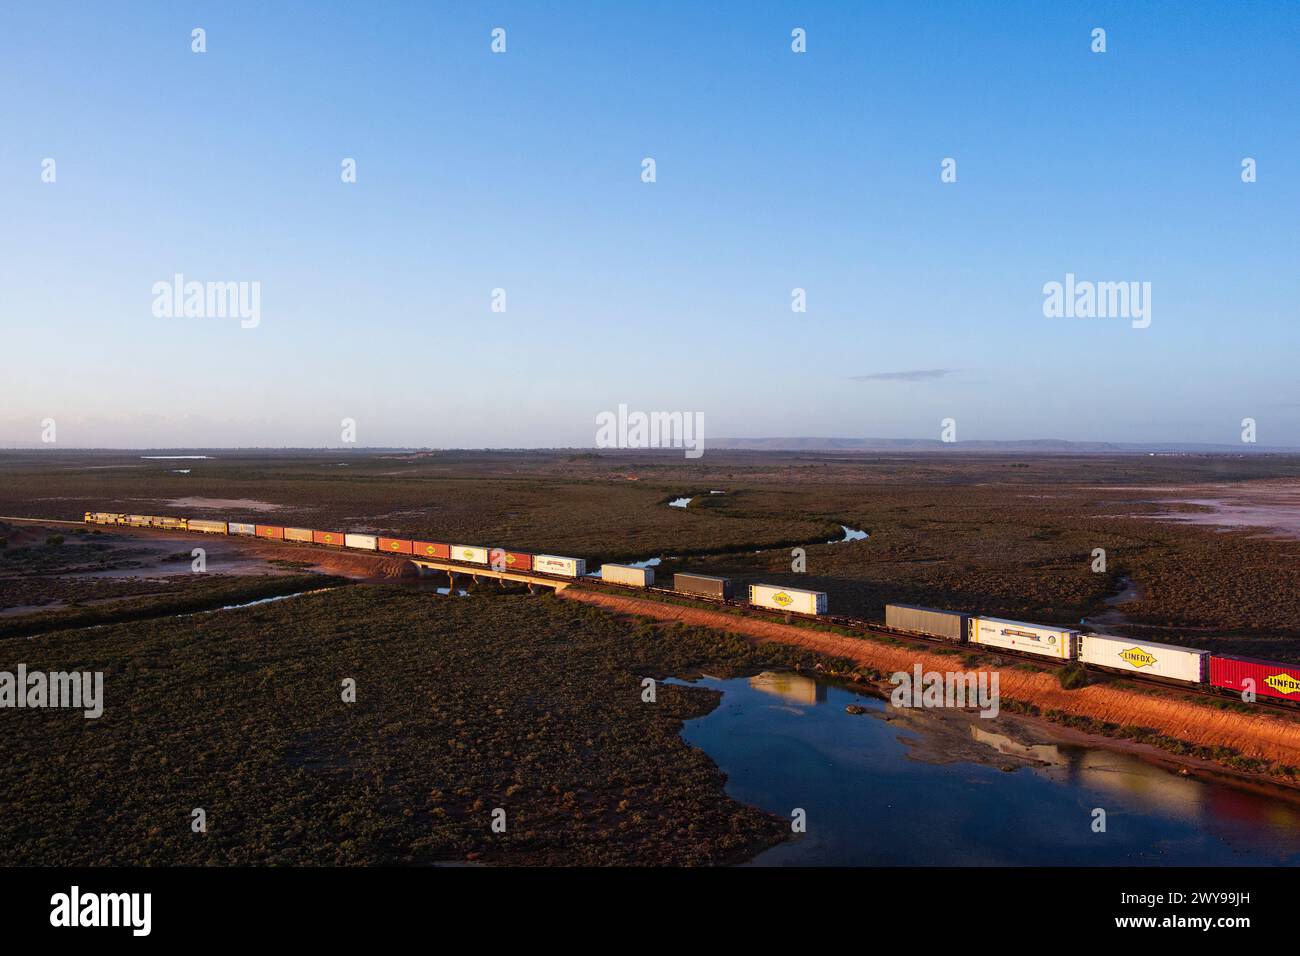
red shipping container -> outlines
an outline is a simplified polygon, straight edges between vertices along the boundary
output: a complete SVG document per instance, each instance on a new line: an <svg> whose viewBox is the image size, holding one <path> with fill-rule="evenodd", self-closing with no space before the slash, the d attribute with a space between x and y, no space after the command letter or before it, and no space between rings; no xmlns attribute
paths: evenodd
<svg viewBox="0 0 1300 956"><path fill-rule="evenodd" d="M413 550L413 542L409 540L389 538L380 536L378 540L378 550L383 552L412 554Z"/></svg>
<svg viewBox="0 0 1300 956"><path fill-rule="evenodd" d="M432 558L440 558L445 559L450 557L450 548L448 544L419 541L413 541L412 553L415 555Z"/></svg>
<svg viewBox="0 0 1300 956"><path fill-rule="evenodd" d="M1281 664L1260 659L1243 657L1225 657L1210 655L1210 682L1213 686L1227 689L1240 693L1244 688L1244 680L1251 679L1254 683L1253 689L1256 695L1289 700L1300 700L1300 666Z"/></svg>
<svg viewBox="0 0 1300 956"><path fill-rule="evenodd" d="M504 551L500 549L491 549L489 553L489 563L495 569L502 570L497 566L503 561L505 570L514 571L528 571L532 569L532 554Z"/></svg>
<svg viewBox="0 0 1300 956"><path fill-rule="evenodd" d="M256 525L256 536L282 540L284 537L284 528L277 526Z"/></svg>
<svg viewBox="0 0 1300 956"><path fill-rule="evenodd" d="M314 543L338 546L342 547L344 544L344 534L341 532L332 532L313 530L312 534Z"/></svg>

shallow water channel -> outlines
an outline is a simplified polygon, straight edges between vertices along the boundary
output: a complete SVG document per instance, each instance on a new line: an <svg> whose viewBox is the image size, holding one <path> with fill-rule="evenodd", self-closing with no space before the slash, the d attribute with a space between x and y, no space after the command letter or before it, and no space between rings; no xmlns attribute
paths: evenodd
<svg viewBox="0 0 1300 956"><path fill-rule="evenodd" d="M796 807L807 811L807 832L758 856L754 865L1272 865L1300 863L1300 805L1286 795L1182 775L1129 754L1050 742L1027 745L1009 740L1001 719L964 721L923 711L899 712L885 701L798 674L767 674L751 678L703 679L692 683L723 692L719 706L706 716L685 722L683 738L706 752L728 776L727 792L735 799L788 818ZM1094 809L1106 812L1106 833L1093 832ZM864 715L846 713L849 703L868 709Z"/></svg>

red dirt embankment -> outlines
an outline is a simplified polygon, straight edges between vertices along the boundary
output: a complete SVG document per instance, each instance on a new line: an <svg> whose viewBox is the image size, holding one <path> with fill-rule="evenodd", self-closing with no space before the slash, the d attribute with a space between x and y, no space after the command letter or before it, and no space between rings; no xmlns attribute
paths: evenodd
<svg viewBox="0 0 1300 956"><path fill-rule="evenodd" d="M1232 747L1244 756L1300 767L1300 721L1279 713L1246 714L1104 685L1094 685L1075 690L1063 690L1054 673L998 668L1000 693L1011 699L1099 721L1148 728L1194 745ZM606 607L614 611L724 630L760 643L777 642L860 663L886 673L911 670L919 662L925 671L953 671L955 658L918 648L887 644L704 609L570 588L560 592L561 597ZM995 668L977 668L991 673Z"/></svg>

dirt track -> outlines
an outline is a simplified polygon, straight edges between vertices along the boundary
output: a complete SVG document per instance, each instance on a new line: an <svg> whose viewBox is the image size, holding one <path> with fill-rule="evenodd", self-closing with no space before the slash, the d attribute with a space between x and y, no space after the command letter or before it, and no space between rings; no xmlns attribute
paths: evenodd
<svg viewBox="0 0 1300 956"><path fill-rule="evenodd" d="M1272 712L1249 715L1102 685L1070 691L1061 688L1055 674L1006 668L999 670L1000 692L1008 698L1105 722L1149 728L1195 745L1232 747L1243 755L1300 767L1300 720ZM569 588L559 594L566 599L579 600L624 613L721 629L758 642L780 642L863 664L887 673L910 670L919 662L925 670L952 671L955 658L901 645L889 645L752 618L743 618L711 610Z"/></svg>

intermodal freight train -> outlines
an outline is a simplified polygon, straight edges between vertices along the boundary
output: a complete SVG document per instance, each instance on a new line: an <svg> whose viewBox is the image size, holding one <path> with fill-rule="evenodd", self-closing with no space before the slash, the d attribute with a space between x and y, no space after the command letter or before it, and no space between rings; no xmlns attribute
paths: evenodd
<svg viewBox="0 0 1300 956"><path fill-rule="evenodd" d="M985 646L1080 663L1103 670L1190 685L1208 686L1238 693L1250 689L1259 696L1300 702L1300 667L1257 659L1213 654L1206 650L1158 643L1135 641L1127 638L900 604L886 605L886 626L952 642Z"/></svg>
<svg viewBox="0 0 1300 956"><path fill-rule="evenodd" d="M1300 702L1300 666L1229 655L1214 655L1204 650L1147 642L1059 627L901 604L887 604L885 627L931 639L982 646L1018 654L1078 662L1090 667L1181 684L1207 686L1239 694L1247 690L1268 698ZM735 605L733 582L729 578L683 573L675 574L672 589L654 588L654 570L647 567L605 564L596 575L588 575L585 559L507 550L503 548L416 540L377 535L215 520L86 511L85 523L190 531L208 534L238 535L448 561L452 563L565 578L599 580L608 585L654 590ZM826 593L772 585L750 584L747 607L819 618L829 613ZM849 624L871 627L873 623L844 620Z"/></svg>

